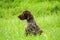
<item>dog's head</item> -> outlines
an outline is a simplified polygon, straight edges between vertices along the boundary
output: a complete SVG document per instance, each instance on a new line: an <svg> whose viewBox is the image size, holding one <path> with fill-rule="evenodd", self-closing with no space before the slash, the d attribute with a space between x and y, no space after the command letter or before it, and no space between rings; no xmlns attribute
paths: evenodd
<svg viewBox="0 0 60 40"><path fill-rule="evenodd" d="M30 11L27 10L25 11L20 15L17 17L22 20L26 19L28 19L26 20L33 19L33 17Z"/></svg>

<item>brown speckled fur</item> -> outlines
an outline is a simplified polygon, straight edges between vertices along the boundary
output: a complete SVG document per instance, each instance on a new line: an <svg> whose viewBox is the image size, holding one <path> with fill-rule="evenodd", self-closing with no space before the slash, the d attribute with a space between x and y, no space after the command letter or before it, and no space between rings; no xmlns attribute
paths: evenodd
<svg viewBox="0 0 60 40"><path fill-rule="evenodd" d="M30 11L27 10L25 11L17 17L21 20L27 20L27 27L25 28L26 34L27 35L32 33L32 34L36 35L38 32L41 36L41 34L43 31L36 23L33 16Z"/></svg>

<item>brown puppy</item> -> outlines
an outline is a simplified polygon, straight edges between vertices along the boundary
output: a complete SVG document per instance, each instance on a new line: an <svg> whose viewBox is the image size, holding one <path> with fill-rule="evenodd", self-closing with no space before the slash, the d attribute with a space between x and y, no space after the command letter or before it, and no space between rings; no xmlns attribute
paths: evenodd
<svg viewBox="0 0 60 40"><path fill-rule="evenodd" d="M30 11L27 10L25 11L20 15L17 17L22 20L27 20L27 27L25 28L26 34L27 35L32 33L32 34L36 35L38 33L41 35L43 31L36 23L33 16Z"/></svg>

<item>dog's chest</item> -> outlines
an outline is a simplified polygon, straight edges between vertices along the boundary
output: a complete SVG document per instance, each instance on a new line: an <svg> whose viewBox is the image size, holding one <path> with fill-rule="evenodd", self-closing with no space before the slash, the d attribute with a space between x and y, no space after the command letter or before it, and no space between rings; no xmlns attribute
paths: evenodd
<svg viewBox="0 0 60 40"><path fill-rule="evenodd" d="M38 31L40 29L36 23L34 22L36 21L29 21L31 22L27 22L26 29L31 32Z"/></svg>

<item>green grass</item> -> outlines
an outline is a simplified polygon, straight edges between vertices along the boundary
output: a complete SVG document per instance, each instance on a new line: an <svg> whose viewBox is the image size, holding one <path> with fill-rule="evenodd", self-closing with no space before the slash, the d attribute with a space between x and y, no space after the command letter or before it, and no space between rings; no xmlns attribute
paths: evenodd
<svg viewBox="0 0 60 40"><path fill-rule="evenodd" d="M58 0L59 1L55 0L56 1L51 0L47 1L48 0L43 1L45 0L38 1L40 0L35 0L31 1L33 0L29 0L23 1L25 0L21 1L23 0L1 0L0 3L0 40L60 40L60 1ZM26 37L25 34L25 30L26 20L22 20L24 21L18 19L18 15L22 13L24 10L30 10L32 13L35 19L35 20L38 24L44 31L44 34L40 35L39 35L33 36L35 35L30 36L30 35Z"/></svg>

